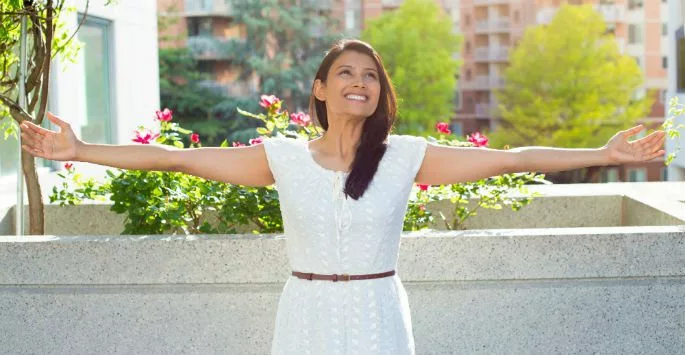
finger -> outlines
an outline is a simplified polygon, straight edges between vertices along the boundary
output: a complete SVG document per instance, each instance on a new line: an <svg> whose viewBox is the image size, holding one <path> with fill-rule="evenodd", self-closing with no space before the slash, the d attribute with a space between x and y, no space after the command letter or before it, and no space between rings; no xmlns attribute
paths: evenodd
<svg viewBox="0 0 685 355"><path fill-rule="evenodd" d="M651 145L655 142L659 140L663 135L663 131L655 131L647 136L633 142L633 143L637 144L641 147L646 147Z"/></svg>
<svg viewBox="0 0 685 355"><path fill-rule="evenodd" d="M22 144L22 148L26 151L32 155L37 156L43 158L44 156L42 150L36 148L31 146L23 145Z"/></svg>
<svg viewBox="0 0 685 355"><path fill-rule="evenodd" d="M42 135L43 136L49 133L50 131L43 128L27 120L23 120L20 126L22 130L36 134Z"/></svg>
<svg viewBox="0 0 685 355"><path fill-rule="evenodd" d="M70 128L69 127L69 124L61 119L57 116L48 111L47 110L47 115L48 119L54 123L61 128L66 129Z"/></svg>
<svg viewBox="0 0 685 355"><path fill-rule="evenodd" d="M22 132L21 135L21 139L23 144L24 143L28 145L36 145L36 141L37 141L31 134Z"/></svg>
<svg viewBox="0 0 685 355"><path fill-rule="evenodd" d="M651 160L660 156L665 155L665 150L660 150L658 151L653 153L649 155L648 155L646 160Z"/></svg>
<svg viewBox="0 0 685 355"><path fill-rule="evenodd" d="M624 131L624 135L627 137L633 136L634 135L640 132L640 131L645 127L641 124Z"/></svg>

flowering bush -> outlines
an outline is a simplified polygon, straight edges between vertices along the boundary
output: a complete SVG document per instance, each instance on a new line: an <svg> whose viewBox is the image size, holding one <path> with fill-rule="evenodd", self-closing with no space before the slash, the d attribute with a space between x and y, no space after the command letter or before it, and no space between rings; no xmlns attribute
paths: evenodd
<svg viewBox="0 0 685 355"><path fill-rule="evenodd" d="M85 180L76 172L73 163L65 163L66 173L57 174L64 179L61 189L54 188L49 201L62 204L78 204L84 199L95 199L104 200L107 196L113 203L112 210L127 214L125 228L122 234L201 233L236 233L248 226L256 233L282 232L282 222L277 190L272 186L258 188L221 183L181 173L171 172L127 170L107 171L108 180L103 183L96 183L93 179ZM419 184L410 201L404 225L404 230L416 230L427 227L434 220L433 213L425 207L429 202L448 199L455 205L455 218L448 221L444 215L440 214L446 229L458 229L465 219L475 214L478 208L499 208L503 205L511 205L515 211L530 202L532 196L508 197L507 193L515 188L525 194L524 184L532 182L545 182L540 175L526 173L499 176L472 183L433 187ZM279 135L295 139L309 140L319 135L308 114L302 112L290 113L282 107L283 101L272 95L262 95L259 104L265 109L264 113L256 114L237 109L242 115L262 121L264 126L255 129L260 136L249 140L248 145L262 144L264 138ZM173 121L173 112L168 109L156 112L157 131L139 127L131 141L142 144L165 144L184 149L186 142L191 147L201 147L199 135L183 128ZM487 146L487 138L479 133L468 136L465 143L449 137L451 133L447 123L438 123L436 127L440 138L428 137L432 142L452 146ZM468 206L469 199L478 199L476 209ZM232 142L230 146L237 147L247 145L240 142ZM209 211L215 212L215 218L206 218ZM228 141L224 141L220 147L229 147Z"/></svg>
<svg viewBox="0 0 685 355"><path fill-rule="evenodd" d="M435 222L434 212L425 207L432 202L449 200L452 204L453 217L449 218L439 211L440 223L448 230L464 229L464 223L466 219L477 214L479 208L501 209L503 205L510 205L513 211L517 211L531 202L538 194L529 192L525 185L532 183L540 183L549 184L543 174L527 173L514 173L491 177L474 182L435 186L417 184L416 188L410 198L407 214L404 223L404 230L418 230L427 227ZM479 132L467 136L465 142L452 138L448 123L440 122L435 125L439 138L427 137L430 142L443 145L462 147L486 147L488 143L488 138Z"/></svg>

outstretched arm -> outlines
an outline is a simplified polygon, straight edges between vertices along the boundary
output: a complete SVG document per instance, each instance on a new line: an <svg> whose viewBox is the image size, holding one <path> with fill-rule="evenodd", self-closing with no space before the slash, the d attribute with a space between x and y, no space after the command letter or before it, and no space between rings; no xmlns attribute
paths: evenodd
<svg viewBox="0 0 685 355"><path fill-rule="evenodd" d="M262 144L247 147L229 148L207 148L179 149L174 147L157 145L135 144L122 145L90 144L76 138L69 124L48 112L47 117L60 128L59 132L51 131L26 121L21 124L22 136L22 148L31 154L46 159L62 161L70 160L88 162L125 169L163 171L177 171L217 181L252 186L266 186L274 183L274 179L268 165L264 148Z"/></svg>
<svg viewBox="0 0 685 355"><path fill-rule="evenodd" d="M630 129L616 133L604 147L593 149L568 149L548 147L525 147L503 150L485 148L459 147L452 147L429 144L421 167L416 178L416 183L434 185L467 182L507 173L522 172L553 172L585 167L647 161L666 154L662 148L665 138L665 131L657 131L641 139L629 142L628 138L640 132L644 128L640 125Z"/></svg>

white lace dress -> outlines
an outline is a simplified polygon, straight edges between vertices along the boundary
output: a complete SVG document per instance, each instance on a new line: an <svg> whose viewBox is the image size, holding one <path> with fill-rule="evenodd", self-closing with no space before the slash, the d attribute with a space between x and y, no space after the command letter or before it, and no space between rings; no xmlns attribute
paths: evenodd
<svg viewBox="0 0 685 355"><path fill-rule="evenodd" d="M306 142L280 137L267 138L264 142L267 157L279 196L288 256L292 271L309 272L321 274L368 274L396 270L395 276L375 279L343 281L307 280L291 276L286 281L279 301L272 344L271 354L387 354L398 355L415 353L410 313L406 292L398 275L397 265L400 240L409 195L428 143L424 138L404 135L389 135L387 150L370 185L360 200L345 199L342 191L348 173L325 169L314 160Z"/></svg>

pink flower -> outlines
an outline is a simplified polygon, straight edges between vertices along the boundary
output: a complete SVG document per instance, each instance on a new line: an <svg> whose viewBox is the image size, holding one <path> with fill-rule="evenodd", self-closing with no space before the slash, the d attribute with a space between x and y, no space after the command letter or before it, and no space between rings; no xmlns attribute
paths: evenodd
<svg viewBox="0 0 685 355"><path fill-rule="evenodd" d="M250 138L249 143L250 145L254 145L258 144L263 143L263 137L256 137L258 138L251 139Z"/></svg>
<svg viewBox="0 0 685 355"><path fill-rule="evenodd" d="M436 124L436 128L438 131L438 132L446 134L451 134L451 130L450 132L448 123L442 122L440 122Z"/></svg>
<svg viewBox="0 0 685 355"><path fill-rule="evenodd" d="M421 189L419 190L426 191L427 191L429 187L429 185L425 184L417 184L417 186Z"/></svg>
<svg viewBox="0 0 685 355"><path fill-rule="evenodd" d="M156 113L157 118L159 121L168 122L172 120L172 114L173 112L167 108L166 108L162 111L157 110Z"/></svg>
<svg viewBox="0 0 685 355"><path fill-rule="evenodd" d="M151 130L145 130L148 132L141 132L137 130L135 131L136 137L131 141L143 144L151 144L149 143L161 135L158 133L154 134L153 135Z"/></svg>
<svg viewBox="0 0 685 355"><path fill-rule="evenodd" d="M71 163L65 163L64 166L64 168L68 170L72 168L73 166L73 164Z"/></svg>
<svg viewBox="0 0 685 355"><path fill-rule="evenodd" d="M421 204L423 205L419 205L419 208L421 211L425 211L425 205Z"/></svg>
<svg viewBox="0 0 685 355"><path fill-rule="evenodd" d="M294 113L290 114L291 122L292 123L302 126L307 126L312 123L311 122L310 116L305 113L301 112L297 112L299 113Z"/></svg>
<svg viewBox="0 0 685 355"><path fill-rule="evenodd" d="M232 146L235 147L239 147L244 146L246 145L240 142L232 142Z"/></svg>
<svg viewBox="0 0 685 355"><path fill-rule="evenodd" d="M280 99L273 95L261 95L261 97L259 105L263 107L264 108L268 109L272 106L280 102Z"/></svg>
<svg viewBox="0 0 685 355"><path fill-rule="evenodd" d="M476 132L471 135L467 136L467 140L473 144L477 147L480 147L487 146L488 142L488 138L480 133L481 132Z"/></svg>
<svg viewBox="0 0 685 355"><path fill-rule="evenodd" d="M190 138L192 142L196 144L200 142L199 134L195 133L192 133Z"/></svg>

